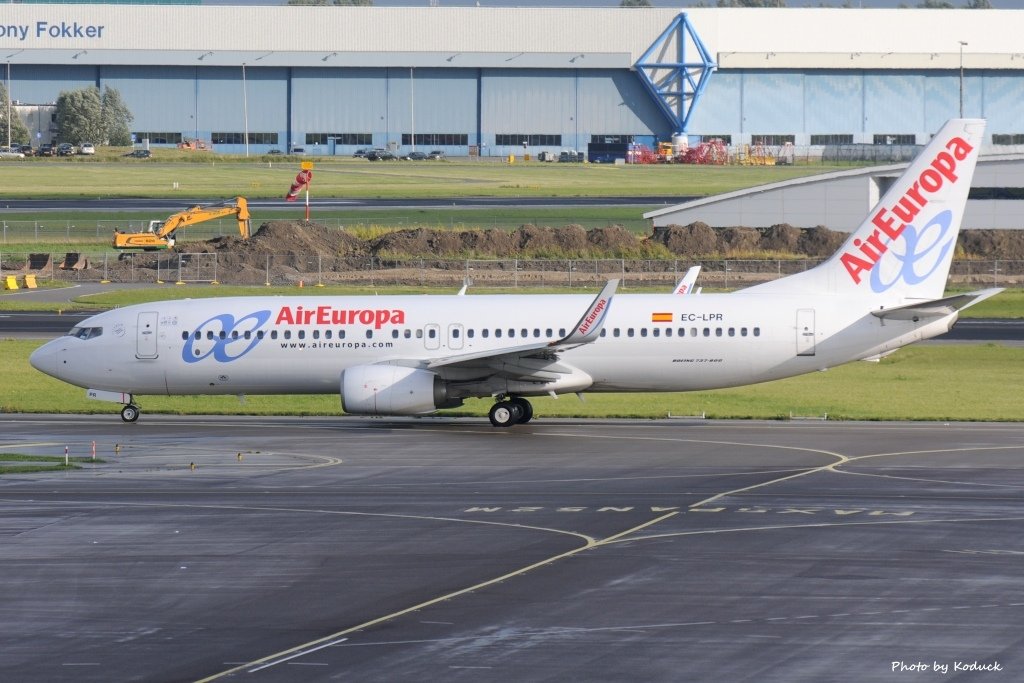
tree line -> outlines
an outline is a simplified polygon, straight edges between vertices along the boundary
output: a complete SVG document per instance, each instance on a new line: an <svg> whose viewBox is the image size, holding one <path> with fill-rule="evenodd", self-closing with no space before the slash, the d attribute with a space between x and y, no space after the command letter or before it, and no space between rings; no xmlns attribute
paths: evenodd
<svg viewBox="0 0 1024 683"><path fill-rule="evenodd" d="M134 118L117 89L106 86L101 94L99 87L91 86L78 90L61 92L55 106L56 141L77 144L88 142L118 146L126 146L131 144L130 124ZM12 113L9 121L7 104L8 94L4 85L0 83L0 101L5 104L0 112L0 139L6 144L9 130L12 143L32 144L31 134L20 118Z"/></svg>

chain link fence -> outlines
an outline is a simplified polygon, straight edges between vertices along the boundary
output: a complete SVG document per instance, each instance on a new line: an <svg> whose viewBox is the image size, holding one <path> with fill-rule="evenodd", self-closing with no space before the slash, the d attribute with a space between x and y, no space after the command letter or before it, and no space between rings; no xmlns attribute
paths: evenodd
<svg viewBox="0 0 1024 683"><path fill-rule="evenodd" d="M0 251L0 277L33 274L40 281L155 283L216 283L228 285L263 285L290 286L344 285L448 287L457 288L467 281L477 288L512 288L525 287L586 288L596 286L611 278L621 278L623 288L672 288L691 265L702 265L699 286L728 289L748 286L812 268L822 261L815 259L779 260L720 260L586 259L394 259L329 257L317 254L284 254L154 253L17 253ZM949 277L950 285L1015 287L1024 284L1024 261L1008 260L954 260Z"/></svg>

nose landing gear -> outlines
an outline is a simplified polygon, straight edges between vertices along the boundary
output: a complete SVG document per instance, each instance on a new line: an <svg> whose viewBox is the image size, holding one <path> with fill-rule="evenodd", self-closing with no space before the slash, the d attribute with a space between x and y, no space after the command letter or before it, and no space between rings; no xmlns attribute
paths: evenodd
<svg viewBox="0 0 1024 683"><path fill-rule="evenodd" d="M121 411L121 417L124 422L129 423L134 423L139 418L141 411L137 405L129 404L123 407Z"/></svg>
<svg viewBox="0 0 1024 683"><path fill-rule="evenodd" d="M497 402L489 411L489 419L494 427L509 427L515 424L525 424L533 418L533 408L531 403L522 397L511 397L510 399Z"/></svg>

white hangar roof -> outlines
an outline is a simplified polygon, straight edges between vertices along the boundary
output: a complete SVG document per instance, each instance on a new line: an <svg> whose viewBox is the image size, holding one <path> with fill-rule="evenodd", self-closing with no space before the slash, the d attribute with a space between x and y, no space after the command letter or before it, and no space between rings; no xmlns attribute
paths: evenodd
<svg viewBox="0 0 1024 683"><path fill-rule="evenodd" d="M0 20L0 62L43 64L105 64L315 66L424 66L488 68L631 68L680 12L674 9L556 8L231 6L40 4L7 4ZM1019 38L1024 32L1024 13L1010 10L958 10L793 8L771 9L695 8L685 10L690 22L721 69L958 69L962 41L968 43L963 52L964 66L971 69L1024 69L1024 52Z"/></svg>
<svg viewBox="0 0 1024 683"><path fill-rule="evenodd" d="M697 221L720 227L730 226L763 227L784 223L799 227L825 226L833 230L849 232L855 230L878 202L888 185L908 167L909 163L825 173L712 196L645 213L644 218L652 219L654 226L687 225ZM1009 199L968 199L962 224L964 228L1024 229L1024 201ZM983 156L979 161L972 182L972 188L1020 188L1024 177L1024 154Z"/></svg>

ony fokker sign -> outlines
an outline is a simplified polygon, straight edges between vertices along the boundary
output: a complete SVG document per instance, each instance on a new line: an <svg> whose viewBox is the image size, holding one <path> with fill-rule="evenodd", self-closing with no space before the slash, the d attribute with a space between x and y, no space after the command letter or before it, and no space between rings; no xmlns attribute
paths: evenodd
<svg viewBox="0 0 1024 683"><path fill-rule="evenodd" d="M22 41L47 38L56 39L70 39L103 38L106 26L86 23L59 21L61 22L37 21L33 24L0 24L0 39L8 38Z"/></svg>

